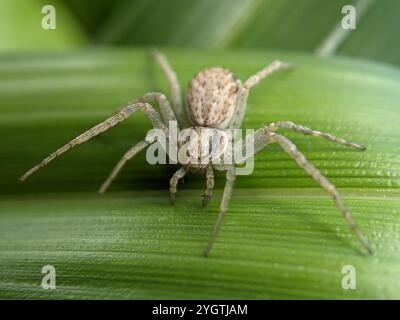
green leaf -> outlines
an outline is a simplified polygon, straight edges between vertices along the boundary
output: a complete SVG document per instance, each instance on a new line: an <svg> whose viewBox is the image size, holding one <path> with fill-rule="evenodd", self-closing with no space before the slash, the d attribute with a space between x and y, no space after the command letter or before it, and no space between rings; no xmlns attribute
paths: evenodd
<svg viewBox="0 0 400 320"><path fill-rule="evenodd" d="M191 176L179 185L177 204L172 208L168 201L168 181L176 166L151 166L146 163L144 153L129 163L104 197L96 196L95 191L127 148L142 138L151 125L143 115L136 115L110 131L73 150L40 171L23 184L16 184L17 177L68 140L112 114L120 105L149 91L160 90L167 93L168 86L160 71L143 49L114 50L95 49L72 53L0 56L0 193L0 259L1 263L0 297L5 298L399 298L400 202L399 119L400 71L383 65L343 58L317 59L311 56L284 52L238 50L232 51L166 50L183 86L199 69L219 64L232 69L241 79L245 79L275 58L294 62L297 68L274 74L251 91L244 128L258 128L271 121L291 120L316 129L327 131L366 145L366 152L357 152L321 139L283 131L326 176L335 183L374 248L374 256L366 255L346 225L332 201L277 145L272 145L256 156L254 174L238 177L231 204L214 249L208 259L201 256L219 206L225 175L218 173L216 192L208 208L200 208L204 177ZM57 273L57 289L49 291L41 289L43 265L54 265ZM342 267L351 264L356 268L357 290L342 290Z"/></svg>

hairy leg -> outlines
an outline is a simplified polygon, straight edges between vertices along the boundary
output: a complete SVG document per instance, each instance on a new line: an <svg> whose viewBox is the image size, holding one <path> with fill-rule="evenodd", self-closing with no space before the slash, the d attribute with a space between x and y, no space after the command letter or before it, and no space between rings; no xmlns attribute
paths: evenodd
<svg viewBox="0 0 400 320"><path fill-rule="evenodd" d="M214 172L211 164L207 167L206 176L206 189L203 198L203 203L202 201L203 207L206 207L208 204L211 198L213 192L214 184Z"/></svg>
<svg viewBox="0 0 400 320"><path fill-rule="evenodd" d="M368 252L368 253L372 253L372 250L366 238L362 232L357 225L355 221L350 212L344 203L343 199L336 189L336 188L321 172L310 163L308 161L302 153L297 149L296 145L287 138L281 135L272 132L272 139L279 143L284 150L295 160L300 167L304 169L307 173L313 177L316 182L332 196L336 204L341 211L345 220L353 231L360 242L363 246Z"/></svg>
<svg viewBox="0 0 400 320"><path fill-rule="evenodd" d="M176 117L167 98L164 94L157 92L150 92L145 94L142 98L140 98L138 102L142 102L151 103L155 100L159 104L162 117L164 120L165 124L168 124L170 120L171 121L177 121Z"/></svg>
<svg viewBox="0 0 400 320"><path fill-rule="evenodd" d="M134 157L135 155L149 145L150 143L145 140L142 140L127 151L114 168L110 175L104 182L101 186L98 192L102 194L106 191L109 186L118 174L127 161Z"/></svg>
<svg viewBox="0 0 400 320"><path fill-rule="evenodd" d="M230 129L236 128L240 128L241 126L246 109L248 97L250 89L256 85L261 81L276 71L293 67L293 64L275 60L267 66L258 72L247 79L244 83L239 92L236 104L235 111L229 126Z"/></svg>
<svg viewBox="0 0 400 320"><path fill-rule="evenodd" d="M235 167L231 166L233 167L228 167L226 175L226 181L220 206L219 213L217 217L210 237L207 245L204 251L204 256L208 256L212 248L214 242L217 236L225 214L228 208L233 189L234 183L236 177L235 172Z"/></svg>
<svg viewBox="0 0 400 320"><path fill-rule="evenodd" d="M147 93L141 97L130 102L129 104L142 103L147 103L151 104L155 101L158 103L160 110L161 115L163 120L166 125L168 125L169 121L176 121L177 123L177 119L172 108L170 103L168 99L163 93L157 92L149 92ZM120 112L123 108L124 107L119 107L114 114ZM178 124L178 128L179 130L179 126Z"/></svg>
<svg viewBox="0 0 400 320"><path fill-rule="evenodd" d="M160 66L169 82L171 92L172 96L173 107L176 115L182 127L186 124L186 117L183 106L180 87L177 77L175 72L169 63L166 57L156 49L152 49L150 52L153 57L157 62Z"/></svg>
<svg viewBox="0 0 400 320"><path fill-rule="evenodd" d="M170 198L171 204L175 204L176 199L177 187L178 181L184 177L187 173L188 172L188 168L186 167L182 167L178 170L177 170L171 178L170 181Z"/></svg>
<svg viewBox="0 0 400 320"><path fill-rule="evenodd" d="M339 137L335 136L331 134L319 131L308 128L301 125L297 125L290 121L280 121L273 123L269 124L255 131L253 136L250 135L243 139L241 143L245 149L248 144L252 144L254 142L254 152L245 152L248 158L242 159L242 162L253 155L262 150L269 144L273 142L272 135L270 135L278 130L278 129L283 128L291 129L295 131L306 135L319 136L323 137L328 140L343 145L352 147L359 150L365 150L365 146L351 142Z"/></svg>
<svg viewBox="0 0 400 320"><path fill-rule="evenodd" d="M29 170L22 176L19 179L20 183L26 179L32 174L75 146L83 143L113 127L129 117L137 111L143 111L149 118L155 128L161 129L165 132L167 132L167 128L163 122L158 112L150 105L146 103L134 103L128 105L120 110L119 112L97 125L86 131L60 148L43 160L40 163Z"/></svg>
<svg viewBox="0 0 400 320"><path fill-rule="evenodd" d="M330 141L347 146L349 146L359 150L366 150L365 146L355 143L349 141L344 139L322 131L314 130L304 126L296 124L290 121L279 121L274 123L270 123L267 127L268 131L274 132L281 128L291 129L295 131L307 135L316 136L320 136Z"/></svg>

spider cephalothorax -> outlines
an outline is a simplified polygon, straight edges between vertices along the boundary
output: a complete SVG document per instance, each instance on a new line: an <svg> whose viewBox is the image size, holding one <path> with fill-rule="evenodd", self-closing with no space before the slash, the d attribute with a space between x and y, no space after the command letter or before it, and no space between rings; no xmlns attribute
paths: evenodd
<svg viewBox="0 0 400 320"><path fill-rule="evenodd" d="M200 173L206 170L207 167L215 163L219 163L220 158L228 148L229 139L224 130L200 126L196 126L181 130L178 135L178 164L187 165L189 169Z"/></svg>
<svg viewBox="0 0 400 320"><path fill-rule="evenodd" d="M228 146L230 142L227 132L241 127L247 104L247 100L250 89L272 73L278 70L288 68L292 65L276 60L249 78L243 83L228 69L217 67L204 69L197 73L189 83L187 91L187 102L186 115L183 107L179 84L175 73L164 56L157 51L152 51L153 56L163 70L170 84L173 104L171 104L164 94L156 92L147 93L140 99L127 105L114 115L83 133L50 155L37 165L25 173L19 180L23 181L33 173L76 145L83 143L123 121L137 111L142 111L148 116L153 126L168 137L169 131L168 126L171 122L177 124L178 136L178 163L183 166L173 175L170 181L170 199L174 204L178 181L184 177L189 170L204 174L207 181L202 205L207 205L210 199L214 185L214 169L226 170L226 182L218 215L211 236L204 253L207 256L211 249L228 206L231 196L236 173L235 162L219 161L230 152ZM243 138L244 145L249 141L253 143L251 156L262 150L269 144L276 142L323 188L332 196L347 222L361 243L368 252L372 252L368 242L361 231L357 226L336 188L318 169L313 166L289 139L277 133L278 129L290 129L306 135L321 136L328 140L360 150L366 149L361 145L356 144L330 134L308 128L289 121L278 121L264 126L255 131L251 139ZM127 151L99 190L100 194L105 191L127 161L156 140L145 139L136 144ZM156 100L160 106L161 115L149 104Z"/></svg>

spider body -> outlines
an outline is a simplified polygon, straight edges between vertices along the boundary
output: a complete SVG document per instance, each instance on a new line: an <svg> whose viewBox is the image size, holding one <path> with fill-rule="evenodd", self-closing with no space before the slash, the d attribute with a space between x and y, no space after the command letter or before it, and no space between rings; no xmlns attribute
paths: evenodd
<svg viewBox="0 0 400 320"><path fill-rule="evenodd" d="M241 81L228 69L217 67L203 69L195 75L189 83L187 91L187 112L189 120L195 125L222 129L227 128L234 113L238 92L241 86Z"/></svg>
<svg viewBox="0 0 400 320"><path fill-rule="evenodd" d="M186 114L183 106L179 83L175 73L164 55L155 50L151 53L160 66L169 82L172 96L172 105L164 94L157 92L149 92L138 100L130 103L114 115L78 136L51 154L18 179L23 181L36 171L75 146L85 142L116 125L138 111L145 112L155 129L159 129L168 136L168 125L171 121L178 124L178 162L181 166L170 179L170 199L174 204L176 195L178 182L190 171L205 175L206 183L203 199L203 206L207 205L212 195L214 184L214 169L226 171L226 181L218 214L211 235L204 253L205 257L209 254L229 204L236 175L235 163L214 162L229 153L227 147L230 141L226 133L231 129L240 129L245 112L250 89L276 71L288 68L293 65L278 60L274 61L242 83L230 70L218 67L204 69L197 73L189 83L186 98ZM357 225L336 188L317 168L313 166L289 139L276 132L281 129L289 129L305 135L322 137L330 141L364 151L363 146L325 132L314 130L290 121L278 121L263 126L255 131L251 141L255 144L250 157L272 143L278 143L287 154L325 190L331 195L349 226L365 249L371 254L372 251L367 240ZM146 139L134 145L128 150L117 164L106 181L101 186L99 192L104 193L126 162L152 143ZM158 103L161 113L157 112L151 105L154 101ZM184 156L185 161L179 158L179 154ZM242 142L247 143L247 136Z"/></svg>
<svg viewBox="0 0 400 320"><path fill-rule="evenodd" d="M229 69L218 67L214 67L201 70L192 78L188 85L186 100L186 107L188 119L194 127L191 127L193 134L184 142L192 141L187 150L188 154L197 155L193 161L188 163L188 170L202 174L206 174L208 166L213 166L213 162L225 152L228 142L224 133L230 122L234 113L237 100L238 92L241 86L241 82ZM215 143L210 146L210 140Z"/></svg>
<svg viewBox="0 0 400 320"><path fill-rule="evenodd" d="M183 158L178 156L178 160L182 159L187 161L180 161L180 165L187 165L189 170L199 173L204 173L208 166L214 166L213 164L217 159L223 155L227 148L229 142L225 130L201 126L195 126L180 131L178 135L178 154L184 154Z"/></svg>

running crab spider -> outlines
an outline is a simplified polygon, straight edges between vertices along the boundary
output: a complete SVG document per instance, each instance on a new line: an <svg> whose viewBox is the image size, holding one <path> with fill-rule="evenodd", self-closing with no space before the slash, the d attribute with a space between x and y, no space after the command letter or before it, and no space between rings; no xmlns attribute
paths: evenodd
<svg viewBox="0 0 400 320"><path fill-rule="evenodd" d="M114 115L78 136L57 150L24 174L19 180L23 181L36 171L75 146L83 143L116 125L138 111L144 112L152 123L153 127L168 134L167 124L171 121L177 122L179 130L185 128L185 124L189 121L190 127L198 132L210 128L223 132L230 129L240 128L246 109L249 92L251 88L273 73L280 70L289 68L293 65L278 60L274 61L242 83L230 70L218 67L207 68L198 72L189 83L187 93L186 113L185 113L177 77L164 55L155 50L151 50L152 55L163 71L169 83L172 97L172 105L164 94L156 92L147 93L140 99L130 103ZM286 153L324 189L331 195L346 221L362 245L368 252L372 253L369 243L355 222L337 189L317 168L313 166L289 139L277 132L280 129L289 129L306 135L322 137L330 141L360 150L365 150L364 146L351 142L331 134L311 129L294 123L290 121L279 121L266 125L254 132L254 154L262 150L271 143L278 143ZM214 169L218 168L211 162L207 164L186 163L173 175L170 181L170 200L174 203L178 183L190 170L206 175L206 187L202 205L207 206L212 194L214 185ZM222 170L226 171L226 181L218 214L208 242L204 252L205 257L209 254L217 235L228 206L233 189L236 173L234 165L222 164ZM99 189L100 193L104 193L126 162L132 158L152 143L145 139L131 147L124 155ZM161 114L156 111L151 104L155 100L159 105ZM194 148L203 148L200 144Z"/></svg>

